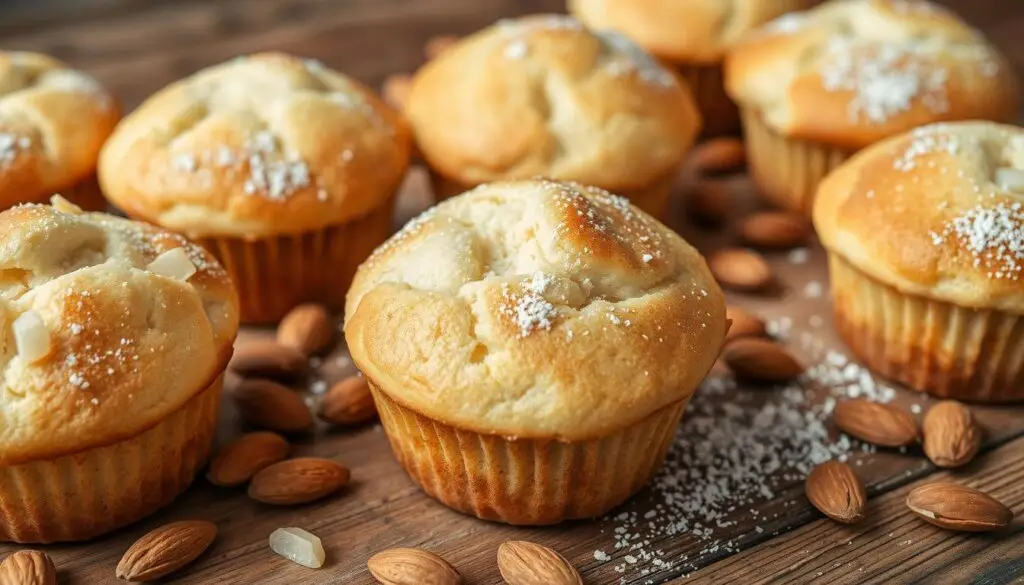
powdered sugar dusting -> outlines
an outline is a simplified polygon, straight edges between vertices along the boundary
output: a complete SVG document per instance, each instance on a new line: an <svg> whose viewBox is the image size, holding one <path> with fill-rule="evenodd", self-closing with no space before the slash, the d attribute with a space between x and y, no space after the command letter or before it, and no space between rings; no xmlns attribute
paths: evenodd
<svg viewBox="0 0 1024 585"><path fill-rule="evenodd" d="M538 271L533 274L522 283L522 290L518 291L506 284L502 289L502 295L503 301L499 309L503 314L511 317L520 330L520 337L525 338L535 331L540 330L550 330L557 315L557 309L548 301L543 296L553 281L553 276Z"/></svg>
<svg viewBox="0 0 1024 585"><path fill-rule="evenodd" d="M30 138L6 132L0 132L0 168L6 167L13 163L20 154L22 152L31 148L32 143Z"/></svg>
<svg viewBox="0 0 1024 585"><path fill-rule="evenodd" d="M947 222L941 232L931 234L934 243L939 246L950 239L957 241L962 248L973 257L973 266L978 267L988 267L987 277L994 279L1019 280L1024 266L1024 205L1019 202L1001 202L992 206L979 205L960 213Z"/></svg>
<svg viewBox="0 0 1024 585"><path fill-rule="evenodd" d="M594 32L612 55L607 66L610 71L617 75L626 75L634 71L643 80L655 86L670 87L675 84L675 80L671 73L649 54L626 36L610 30Z"/></svg>

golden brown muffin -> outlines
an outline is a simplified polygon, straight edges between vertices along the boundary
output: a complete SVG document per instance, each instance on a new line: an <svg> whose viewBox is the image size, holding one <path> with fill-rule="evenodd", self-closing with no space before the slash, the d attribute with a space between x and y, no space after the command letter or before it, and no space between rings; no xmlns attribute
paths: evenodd
<svg viewBox="0 0 1024 585"><path fill-rule="evenodd" d="M934 395L972 401L1001 402L1024 400L1024 330L1021 326L1024 302L1024 129L990 123L975 122L930 125L872 146L838 168L821 183L813 217L829 258L837 326L842 336L860 358L882 374Z"/></svg>
<svg viewBox="0 0 1024 585"><path fill-rule="evenodd" d="M414 129L418 146L433 172L436 196L444 198L489 181L539 177L576 181L613 190L654 215L664 212L676 174L699 129L699 118L688 91L665 69L620 34L591 32L569 16L543 15L502 21L460 41L423 67L414 77L405 109Z"/></svg>
<svg viewBox="0 0 1024 585"><path fill-rule="evenodd" d="M206 251L175 234L105 214L85 213L61 199L53 206L18 206L0 214L0 519L0 541L47 542L86 539L128 524L167 504L187 487L207 456L215 432L221 383L238 327L237 295L226 273Z"/></svg>
<svg viewBox="0 0 1024 585"><path fill-rule="evenodd" d="M92 78L55 59L37 53L0 51L0 211L20 203L45 202L56 192L89 209L102 210L106 205L96 185L95 174L100 149L121 116L116 100Z"/></svg>
<svg viewBox="0 0 1024 585"><path fill-rule="evenodd" d="M690 86L702 115L704 135L719 135L739 131L740 121L736 105L728 98L723 87L722 62L728 49L749 31L764 23L791 11L804 9L816 4L815 0L568 0L569 10L588 26L600 30L616 30L629 37L673 68Z"/></svg>
<svg viewBox="0 0 1024 585"><path fill-rule="evenodd" d="M317 301L340 307L355 268L390 232L394 196L404 176L410 157L411 135L403 120L367 88L317 62L279 54L259 54L212 67L171 85L151 97L119 125L100 156L100 178L107 197L129 215L183 233L209 249L224 264L239 288L244 322L273 322L300 302Z"/></svg>
<svg viewBox="0 0 1024 585"><path fill-rule="evenodd" d="M836 0L806 13L792 14L767 25L734 49L726 60L727 89L743 110L751 173L763 194L776 204L810 213L817 184L825 175L856 151L880 140L932 122L975 119L1012 122L1016 117L1019 97L1016 77L1004 57L977 32L948 10L926 2L899 0Z"/></svg>
<svg viewBox="0 0 1024 585"><path fill-rule="evenodd" d="M413 221L374 253L358 272L346 303L346 338L354 360L369 381L383 424L399 461L427 493L453 508L482 518L517 524L546 524L603 514L636 492L660 466L688 400L717 357L727 328L723 296L701 256L676 234L617 195L575 184L535 180L488 184L440 204Z"/></svg>

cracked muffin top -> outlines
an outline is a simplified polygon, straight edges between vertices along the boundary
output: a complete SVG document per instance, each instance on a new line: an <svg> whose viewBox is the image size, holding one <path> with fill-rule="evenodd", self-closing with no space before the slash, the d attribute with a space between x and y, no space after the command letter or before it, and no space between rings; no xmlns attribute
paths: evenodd
<svg viewBox="0 0 1024 585"><path fill-rule="evenodd" d="M591 31L569 16L539 15L502 21L462 40L423 67L414 78L404 106L423 156L438 173L459 183L472 185L497 180L542 177L583 182L615 191L637 190L666 177L678 168L699 130L700 120L689 90L647 53L618 33Z"/></svg>
<svg viewBox="0 0 1024 585"><path fill-rule="evenodd" d="M426 211L376 251L361 267L347 297L345 334L353 359L370 381L396 401L458 428L507 436L580 440L608 435L692 394L719 354L727 327L724 300L702 257L679 236L617 195L577 184L532 180L486 184Z"/></svg>

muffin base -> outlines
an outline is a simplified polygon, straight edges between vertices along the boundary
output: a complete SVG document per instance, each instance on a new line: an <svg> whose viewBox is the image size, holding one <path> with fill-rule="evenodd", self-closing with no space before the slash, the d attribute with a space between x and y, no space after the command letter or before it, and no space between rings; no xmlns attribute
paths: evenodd
<svg viewBox="0 0 1024 585"><path fill-rule="evenodd" d="M901 292L861 271L842 258L829 254L829 264L837 330L854 354L869 367L886 377L938 397L985 403L1004 403L1024 401L1024 320L1021 316L1001 311L972 309Z"/></svg>
<svg viewBox="0 0 1024 585"><path fill-rule="evenodd" d="M208 457L216 429L223 377L217 381L153 427L129 439L50 460L36 461L0 468L0 540L24 543L45 543L89 539L134 522L168 504L186 489Z"/></svg>
<svg viewBox="0 0 1024 585"><path fill-rule="evenodd" d="M768 126L759 111L744 108L742 112L743 123L748 156L748 169L761 195L773 204L811 216L814 198L819 182L832 170L851 157L854 151L834 147L821 143L787 138Z"/></svg>
<svg viewBox="0 0 1024 585"><path fill-rule="evenodd" d="M451 508L481 519L517 525L549 525L572 519L592 518L603 515L629 498L648 482L663 462L689 398L662 408L643 420L606 437L578 442L562 442L551 440L506 438L463 430L427 417L394 401L370 380L370 387L383 425L396 457L413 480L430 496Z"/></svg>
<svg viewBox="0 0 1024 585"><path fill-rule="evenodd" d="M702 119L701 135L705 138L726 135L738 134L741 124L739 109L726 93L724 86L724 77L722 64L702 64L672 63L668 67L678 74L688 87L695 100Z"/></svg>
<svg viewBox="0 0 1024 585"><path fill-rule="evenodd" d="M355 220L313 231L254 239L227 236L219 237L194 237L194 241L210 251L226 269L238 289L242 322L252 324L275 323L294 307L305 302L321 303L333 309L342 309L347 292L359 264L390 236L394 204L392 197L386 204Z"/></svg>

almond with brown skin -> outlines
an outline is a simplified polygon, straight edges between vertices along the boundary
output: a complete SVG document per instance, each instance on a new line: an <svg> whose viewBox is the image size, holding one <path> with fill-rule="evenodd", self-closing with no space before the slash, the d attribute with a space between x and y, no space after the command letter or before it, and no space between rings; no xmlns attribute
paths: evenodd
<svg viewBox="0 0 1024 585"><path fill-rule="evenodd" d="M784 382L797 377L804 371L804 367L782 346L770 340L750 337L737 339L727 344L723 352L723 360L738 378L762 382Z"/></svg>
<svg viewBox="0 0 1024 585"><path fill-rule="evenodd" d="M119 579L137 582L153 581L170 574L191 563L211 545L217 534L217 526L211 522L200 520L190 520L170 523L148 533L135 542L125 553L116 568L116 574Z"/></svg>
<svg viewBox="0 0 1024 585"><path fill-rule="evenodd" d="M0 565L0 584L7 585L57 585L57 575L55 566L52 560L44 552L33 550L23 550L10 554Z"/></svg>
<svg viewBox="0 0 1024 585"><path fill-rule="evenodd" d="M867 503L867 497L865 488L849 465L838 461L833 460L817 465L808 476L805 483L805 493L812 505L828 517L840 523L853 524L863 519Z"/></svg>
<svg viewBox="0 0 1024 585"><path fill-rule="evenodd" d="M371 575L382 585L460 585L464 582L457 570L436 554L417 548L396 548L377 553L368 560L367 567Z"/></svg>
<svg viewBox="0 0 1024 585"><path fill-rule="evenodd" d="M424 49L425 58L429 61L434 59L450 48L459 41L459 37L451 35L432 36L425 44Z"/></svg>
<svg viewBox="0 0 1024 585"><path fill-rule="evenodd" d="M943 468L953 468L962 466L970 462L981 448L982 434L968 407L956 401L941 401L930 408L924 417L922 426L923 436L923 450L932 462Z"/></svg>
<svg viewBox="0 0 1024 585"><path fill-rule="evenodd" d="M305 457L286 460L266 467L253 477L247 492L251 498L264 503L276 505L295 505L307 503L326 497L347 485L350 479L350 472L348 468L332 460L312 457Z"/></svg>
<svg viewBox="0 0 1024 585"><path fill-rule="evenodd" d="M894 406L859 398L839 402L834 409L833 418L838 428L857 439L882 447L902 447L912 445L918 441L919 433L917 421L910 413Z"/></svg>
<svg viewBox="0 0 1024 585"><path fill-rule="evenodd" d="M243 377L251 377L281 379L289 379L305 372L308 368L308 359L302 352L292 347L284 346L273 340L265 339L253 339L239 342L231 361L230 368Z"/></svg>
<svg viewBox="0 0 1024 585"><path fill-rule="evenodd" d="M375 417L377 412L367 381L362 376L354 375L335 383L324 396L320 404L318 415L324 421L339 425L353 425L362 423Z"/></svg>
<svg viewBox="0 0 1024 585"><path fill-rule="evenodd" d="M763 256L752 250L746 249L732 248L719 250L711 255L709 261L709 268L716 279L722 286L736 291L753 292L764 290L772 281L772 271L768 263Z"/></svg>
<svg viewBox="0 0 1024 585"><path fill-rule="evenodd" d="M724 137L709 140L697 146L691 154L691 163L698 174L717 174L738 171L746 164L746 150L743 141L735 138Z"/></svg>
<svg viewBox="0 0 1024 585"><path fill-rule="evenodd" d="M723 222L727 214L730 203L730 189L727 181L715 179L703 179L695 182L687 198L687 212L694 220L707 225L717 225Z"/></svg>
<svg viewBox="0 0 1024 585"><path fill-rule="evenodd" d="M731 325L727 333L726 340L727 342L744 337L767 337L766 325L763 319L752 313L738 306L730 305L727 308L727 319L731 320Z"/></svg>
<svg viewBox="0 0 1024 585"><path fill-rule="evenodd" d="M403 74L393 74L385 78L381 91L384 100L391 106L397 110L403 110L410 92L412 80L411 76Z"/></svg>
<svg viewBox="0 0 1024 585"><path fill-rule="evenodd" d="M508 541L498 546L497 561L501 575L508 585L582 585L582 580L576 569L561 555L549 548L527 541Z"/></svg>
<svg viewBox="0 0 1024 585"><path fill-rule="evenodd" d="M1012 522L1014 514L1008 507L981 491L952 483L931 483L917 487L911 491L906 500L907 506L916 514L929 523L945 529L970 532L982 532L995 530L1005 527Z"/></svg>
<svg viewBox="0 0 1024 585"><path fill-rule="evenodd" d="M299 394L280 384L269 380L252 379L244 381L235 388L231 394L242 418L253 425L280 432L291 433L307 431L312 428L314 421L309 409Z"/></svg>
<svg viewBox="0 0 1024 585"><path fill-rule="evenodd" d="M773 211L754 214L744 219L738 229L743 240L749 244L757 247L779 249L791 248L806 245L811 233L807 220L800 214L784 211Z"/></svg>
<svg viewBox="0 0 1024 585"><path fill-rule="evenodd" d="M278 327L276 335L277 341L280 345L293 348L308 356L320 352L329 346L334 336L334 325L330 314L325 307L317 304L303 304L294 308L283 318Z"/></svg>
<svg viewBox="0 0 1024 585"><path fill-rule="evenodd" d="M207 476L208 480L215 485L226 487L238 486L247 482L258 472L269 465L284 460L288 455L290 448L288 441L276 433L264 431L245 434L220 450L211 462Z"/></svg>

